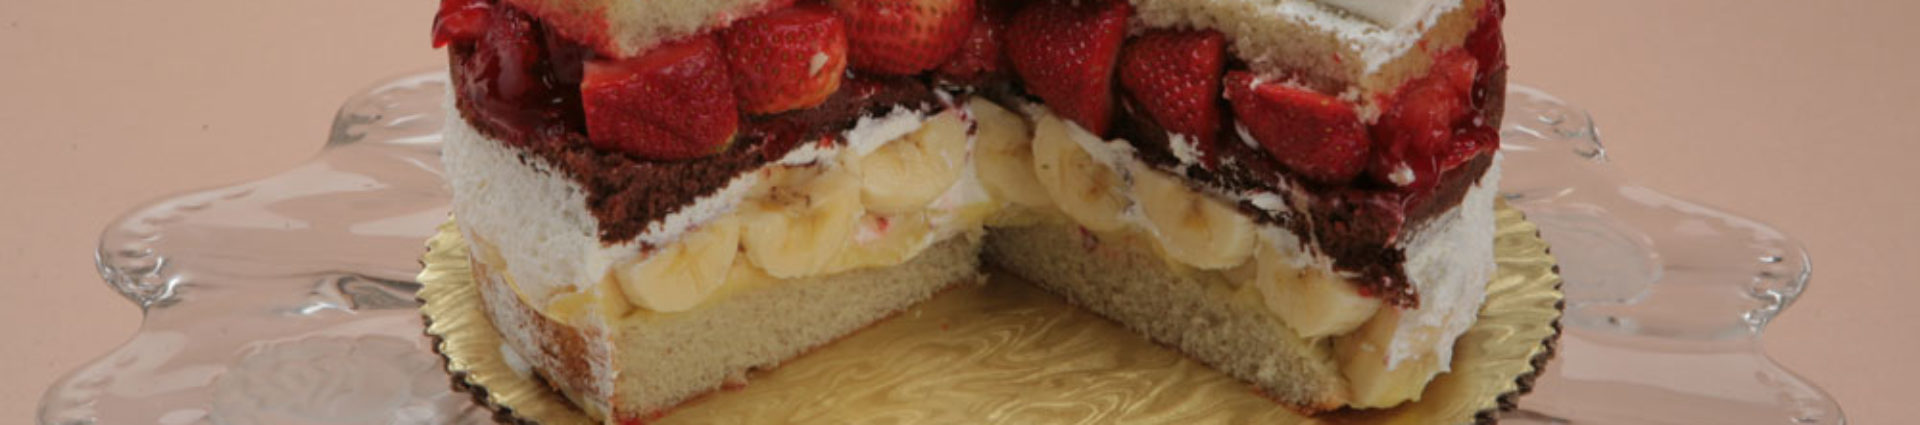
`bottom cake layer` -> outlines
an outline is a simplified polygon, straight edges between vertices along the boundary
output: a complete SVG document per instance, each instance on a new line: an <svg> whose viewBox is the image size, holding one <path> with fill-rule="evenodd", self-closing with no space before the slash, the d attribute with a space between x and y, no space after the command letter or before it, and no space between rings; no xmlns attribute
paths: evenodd
<svg viewBox="0 0 1920 425"><path fill-rule="evenodd" d="M910 307L953 285L979 281L979 237L955 237L931 247L911 261L894 267L874 268L821 277L784 281L741 291L724 302L670 315L652 315L638 310L608 323L571 323L540 313L515 293L515 284L498 271L508 268L478 240L473 241L474 272L486 309L507 342L506 350L596 418L614 424L660 416L678 404L730 384L741 384L750 372L770 368Z"/></svg>
<svg viewBox="0 0 1920 425"><path fill-rule="evenodd" d="M1328 344L1302 339L1255 298L1234 296L1228 281L1179 272L1154 251L1150 242L1128 235L1092 236L1073 224L1045 223L1028 226L995 229L984 251L988 261L1045 289L1063 296L1071 303L1093 311L1236 378L1251 383L1271 397L1304 413L1332 410L1346 403L1348 391Z"/></svg>

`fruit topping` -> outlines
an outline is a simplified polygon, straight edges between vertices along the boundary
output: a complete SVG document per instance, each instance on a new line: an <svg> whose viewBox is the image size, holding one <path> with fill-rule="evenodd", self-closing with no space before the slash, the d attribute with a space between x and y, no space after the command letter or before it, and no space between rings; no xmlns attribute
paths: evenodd
<svg viewBox="0 0 1920 425"><path fill-rule="evenodd" d="M1224 67L1224 36L1216 31L1154 30L1137 37L1124 48L1119 59L1119 82L1129 96L1166 132L1183 136L1199 152L1202 163L1210 167L1214 160L1214 144L1220 124L1220 81Z"/></svg>
<svg viewBox="0 0 1920 425"><path fill-rule="evenodd" d="M879 74L902 75L916 74L937 67L959 48L970 32L976 15L974 0L830 0L830 4L848 23L849 60L854 68Z"/></svg>
<svg viewBox="0 0 1920 425"><path fill-rule="evenodd" d="M1479 65L1479 74L1475 79L1472 96L1473 105L1480 113L1482 120L1479 124L1487 127L1498 128L1504 111L1505 77L1507 67L1502 30L1502 18L1505 13L1503 0L1490 1L1476 29L1467 36L1464 47Z"/></svg>
<svg viewBox="0 0 1920 425"><path fill-rule="evenodd" d="M1007 69L1000 40L1004 33L1005 18L988 10L987 4L981 4L979 13L959 48L942 64L936 70L937 74L954 82L967 83L978 83Z"/></svg>
<svg viewBox="0 0 1920 425"><path fill-rule="evenodd" d="M479 39L489 26L489 18L493 14L492 5L488 0L442 0L440 7L435 16L432 27L432 44L434 48L440 48L454 42L471 42Z"/></svg>
<svg viewBox="0 0 1920 425"><path fill-rule="evenodd" d="M1125 35L1131 7L1128 2L1115 0L1087 1L1050 0L1031 3L1016 13L1007 30L1005 52L1028 92L1038 96L1057 113L1097 135L1105 135L1113 115L1112 85L1113 71Z"/></svg>
<svg viewBox="0 0 1920 425"><path fill-rule="evenodd" d="M1374 158L1368 172L1376 177L1399 186L1425 187L1437 182L1438 174L1454 164L1443 164L1441 159L1454 155L1453 137L1455 128L1471 126L1472 112L1469 108L1469 97L1477 67L1472 57L1461 49L1437 57L1428 75L1406 83L1392 99L1386 102L1385 110L1372 129Z"/></svg>
<svg viewBox="0 0 1920 425"><path fill-rule="evenodd" d="M493 7L490 15L485 18L486 28L470 43L459 43L454 48L469 54L457 57L453 64L457 69L458 89L463 98L478 100L472 104L469 118L505 133L521 135L532 134L536 129L550 128L563 113L555 105L565 106L571 91L563 88L553 77L546 49L548 44L543 32L531 18L511 8Z"/></svg>
<svg viewBox="0 0 1920 425"><path fill-rule="evenodd" d="M811 107L820 104L838 89L847 63L847 39L844 23L829 10L819 5L804 5L782 9L737 22L719 35L733 74L734 91L743 110L751 114L769 114Z"/></svg>
<svg viewBox="0 0 1920 425"><path fill-rule="evenodd" d="M739 115L727 66L719 44L710 36L699 36L663 44L630 59L592 61L587 64L581 90L588 137L596 148L616 151L656 160L677 160L701 157L721 151L731 142L739 123Z"/></svg>
<svg viewBox="0 0 1920 425"><path fill-rule="evenodd" d="M1243 71L1233 71L1225 76L1226 96L1236 116L1237 124L1276 160L1294 172L1311 180L1331 184L1343 184L1366 168L1369 149L1367 133L1350 104L1332 96L1281 82L1264 82Z"/></svg>

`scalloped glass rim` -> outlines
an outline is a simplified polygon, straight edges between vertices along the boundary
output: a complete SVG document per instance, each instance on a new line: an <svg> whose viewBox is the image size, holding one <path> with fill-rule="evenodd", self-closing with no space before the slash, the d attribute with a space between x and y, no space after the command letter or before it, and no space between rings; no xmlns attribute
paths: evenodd
<svg viewBox="0 0 1920 425"><path fill-rule="evenodd" d="M438 171L438 132L444 117L445 73L435 70L392 79L352 98L340 109L324 150L312 161L258 181L172 196L131 211L104 230L97 255L99 270L110 286L144 309L145 321L128 343L63 378L48 388L36 417L42 425L147 423L164 424L480 424L493 422L491 415L448 387L447 378L422 336L414 293L421 244L445 218L449 194ZM1537 89L1510 87L1503 135L1504 195L1541 227L1561 263L1568 302L1559 354L1518 409L1500 416L1508 424L1776 423L1845 424L1844 414L1832 397L1768 359L1759 340L1767 324L1804 291L1812 268L1802 245L1764 224L1629 184L1611 168L1589 115Z"/></svg>

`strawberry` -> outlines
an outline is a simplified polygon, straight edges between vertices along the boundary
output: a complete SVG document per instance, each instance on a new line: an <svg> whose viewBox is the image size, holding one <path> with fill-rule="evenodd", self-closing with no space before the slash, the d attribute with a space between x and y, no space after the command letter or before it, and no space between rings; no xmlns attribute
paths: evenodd
<svg viewBox="0 0 1920 425"><path fill-rule="evenodd" d="M970 30L957 50L942 64L936 70L937 74L949 80L962 83L978 83L1004 69L1000 38L1004 32L1003 19L989 13L984 3Z"/></svg>
<svg viewBox="0 0 1920 425"><path fill-rule="evenodd" d="M881 74L910 75L933 69L959 48L971 29L975 16L975 0L829 0L830 4L848 24L849 60L855 69Z"/></svg>
<svg viewBox="0 0 1920 425"><path fill-rule="evenodd" d="M1456 129L1471 122L1470 96L1477 69L1477 62L1463 50L1455 50L1436 58L1427 76L1406 83L1387 101L1383 113L1371 130L1374 141L1375 160L1368 171L1377 178L1403 186L1410 184L1421 186L1437 183L1437 176L1446 166L1439 160L1447 155ZM1394 176L1403 166L1413 172L1413 181L1406 181L1405 176Z"/></svg>
<svg viewBox="0 0 1920 425"><path fill-rule="evenodd" d="M696 158L720 152L730 143L739 125L739 113L724 54L712 36L702 35L663 44L632 58L617 60L598 60L587 63L581 89L588 136L595 147L632 154L646 159L673 160Z"/></svg>
<svg viewBox="0 0 1920 425"><path fill-rule="evenodd" d="M443 0L434 18L432 32L432 46L437 49L453 42L469 42L479 39L489 26L490 22L492 4L487 0Z"/></svg>
<svg viewBox="0 0 1920 425"><path fill-rule="evenodd" d="M1095 134L1105 134L1113 116L1112 75L1125 34L1131 9L1129 2L1116 0L1049 0L1031 3L1015 14L1007 29L1004 49L1015 71L1024 82L1027 91L1039 97L1056 113L1077 123Z"/></svg>
<svg viewBox="0 0 1920 425"><path fill-rule="evenodd" d="M1505 80L1507 66L1502 31L1502 19L1505 15L1504 0L1491 0L1482 12L1478 26L1467 37L1463 47L1477 61L1479 75L1475 80L1472 95L1473 105L1478 110L1484 125L1497 128L1504 112Z"/></svg>
<svg viewBox="0 0 1920 425"><path fill-rule="evenodd" d="M1331 184L1345 183L1366 168L1369 150L1367 134L1352 105L1334 97L1303 88L1274 82L1258 82L1247 71L1233 71L1225 76L1226 94L1239 126L1279 162L1294 172L1311 180Z"/></svg>
<svg viewBox="0 0 1920 425"><path fill-rule="evenodd" d="M820 104L839 88L847 60L847 41L844 23L829 10L819 5L804 5L777 10L738 22L718 35L732 69L735 93L743 110L752 114L769 114L810 107Z"/></svg>
<svg viewBox="0 0 1920 425"><path fill-rule="evenodd" d="M489 128L512 134L526 133L553 124L552 108L547 108L572 89L557 86L555 81L545 77L550 71L544 60L548 55L541 30L532 18L511 8L493 6L484 20L486 24L474 40L454 44L450 47L469 54L453 54L452 66L462 68L455 85L459 95L471 108L471 119L486 123L482 128Z"/></svg>
<svg viewBox="0 0 1920 425"><path fill-rule="evenodd" d="M1224 68L1224 36L1216 31L1154 30L1133 39L1122 51L1118 66L1120 85L1160 127L1171 133L1184 135L1193 140L1201 153L1203 163L1211 164L1219 122L1220 79Z"/></svg>

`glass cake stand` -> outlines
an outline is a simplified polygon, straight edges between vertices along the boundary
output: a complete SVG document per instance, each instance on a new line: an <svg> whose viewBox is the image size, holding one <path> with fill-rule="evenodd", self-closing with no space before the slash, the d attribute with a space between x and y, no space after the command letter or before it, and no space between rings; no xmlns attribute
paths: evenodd
<svg viewBox="0 0 1920 425"><path fill-rule="evenodd" d="M447 81L442 70L396 78L350 99L338 113L325 147L315 159L276 175L247 183L173 196L134 210L104 230L96 257L106 283L144 310L144 324L124 345L62 378L47 390L37 416L42 425L125 424L485 424L494 419L465 394L450 391L448 376L427 344L414 295L423 243L446 218L450 194L440 174L438 149ZM1503 137L1505 197L1539 226L1561 263L1567 302L1558 354L1517 409L1500 417L1512 424L1845 424L1839 405L1818 388L1771 361L1760 342L1765 326L1807 288L1810 261L1801 244L1766 225L1633 185L1611 169L1588 114L1536 89L1515 86L1509 93Z"/></svg>

